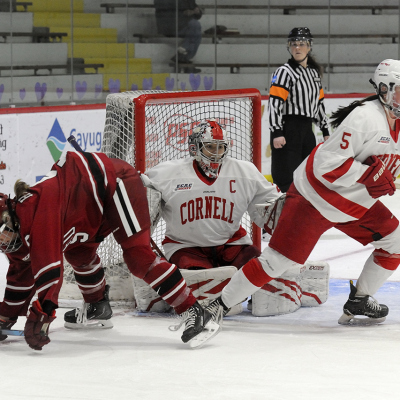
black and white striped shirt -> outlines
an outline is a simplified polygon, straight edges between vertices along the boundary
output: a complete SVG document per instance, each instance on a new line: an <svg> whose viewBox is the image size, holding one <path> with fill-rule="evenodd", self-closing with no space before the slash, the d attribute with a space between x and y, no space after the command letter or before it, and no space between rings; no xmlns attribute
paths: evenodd
<svg viewBox="0 0 400 400"><path fill-rule="evenodd" d="M312 118L319 126L325 136L329 136L328 119L325 113L324 98L324 94L320 76L317 70L309 66L305 68L290 58L289 61L277 69L272 77L272 82L270 90L269 107L269 121L271 134L271 138L275 138L283 135L283 128L282 117L285 115L302 116Z"/></svg>

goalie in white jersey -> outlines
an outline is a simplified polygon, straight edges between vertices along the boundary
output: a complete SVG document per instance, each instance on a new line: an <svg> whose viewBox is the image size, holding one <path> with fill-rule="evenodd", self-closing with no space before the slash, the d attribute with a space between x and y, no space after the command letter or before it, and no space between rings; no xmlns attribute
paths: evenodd
<svg viewBox="0 0 400 400"><path fill-rule="evenodd" d="M339 320L340 324L382 322L388 313L388 307L379 303L372 297L397 268L400 263L400 233L399 222L377 198L386 195L393 195L396 189L394 179L399 174L400 160L399 132L400 126L400 60L384 60L377 68L372 82L376 90L376 95L357 101L333 114L333 126L335 130L330 139L316 147L309 156L295 171L294 182L287 193L285 204L276 229L261 256L248 262L236 273L222 291L221 297L209 305L208 309L217 317L223 309L231 307L258 290L262 286L291 267L305 262L321 235L330 228L335 227L364 245L373 244L374 250L366 262L356 285L350 280L350 296L343 309L344 313ZM369 318L354 318L358 314Z"/></svg>
<svg viewBox="0 0 400 400"><path fill-rule="evenodd" d="M251 218L258 226L264 227L265 221L257 211L256 204L260 203L273 202L281 196L276 186L269 182L265 178L251 162L234 159L228 156L230 144L225 130L214 120L208 120L196 126L188 139L190 158L168 161L159 164L146 172L147 178L143 177L146 186L151 186L162 193L163 206L162 216L166 223L166 233L163 245L167 259L182 269L195 269L231 266L241 267L249 260L260 255L260 250L253 243L246 231L241 225L241 219L247 210Z"/></svg>

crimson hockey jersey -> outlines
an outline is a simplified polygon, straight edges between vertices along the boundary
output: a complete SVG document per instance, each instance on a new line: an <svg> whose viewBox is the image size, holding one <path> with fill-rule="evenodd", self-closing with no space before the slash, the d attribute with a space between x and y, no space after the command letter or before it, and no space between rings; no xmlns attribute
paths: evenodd
<svg viewBox="0 0 400 400"><path fill-rule="evenodd" d="M19 274L20 287L16 290L14 294L10 293L7 297L15 300L10 306L16 306L24 303L24 299L29 296L30 289L36 289L40 301L49 300L58 305L58 294L62 283L63 265L63 252L72 250L82 243L98 242L110 232L103 218L103 212L104 204L111 199L116 187L116 177L114 168L111 162L103 153L81 153L67 152L52 168L50 172L39 182L30 188L27 194L19 199L16 208L16 213L20 223L20 234L24 244L17 252L7 254L10 262L9 274ZM13 291L13 288L6 288L6 291Z"/></svg>
<svg viewBox="0 0 400 400"><path fill-rule="evenodd" d="M206 179L200 172L196 161L190 158L169 161L161 163L146 172L154 188L160 191L164 202L162 216L166 223L165 239L163 243L166 257L169 259L174 252L182 248L191 247L207 247L228 244L237 245L252 244L250 237L241 225L241 221L244 214L247 210L250 217L258 226L262 227L264 222L257 212L254 205L274 200L280 196L278 189L263 176L252 163L228 157L223 163L218 177L214 180Z"/></svg>
<svg viewBox="0 0 400 400"><path fill-rule="evenodd" d="M327 141L315 148L311 154L297 169L294 174L294 183L297 189L324 217L333 222L347 222L361 218L365 213L378 200L372 198L363 184L357 182L369 167L364 163L370 155L375 155L383 161L390 172L395 176L399 175L400 160L399 143L398 138L400 125L397 119L395 131L390 129L385 112L379 100L366 102L352 111L344 120Z"/></svg>

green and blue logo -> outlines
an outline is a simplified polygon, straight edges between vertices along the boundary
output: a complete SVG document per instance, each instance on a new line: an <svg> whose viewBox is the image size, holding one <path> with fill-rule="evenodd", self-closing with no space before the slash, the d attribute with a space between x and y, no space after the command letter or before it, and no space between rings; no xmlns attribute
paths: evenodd
<svg viewBox="0 0 400 400"><path fill-rule="evenodd" d="M46 142L48 148L53 158L54 162L57 162L62 154L67 142L66 138L56 117L54 124L52 127Z"/></svg>

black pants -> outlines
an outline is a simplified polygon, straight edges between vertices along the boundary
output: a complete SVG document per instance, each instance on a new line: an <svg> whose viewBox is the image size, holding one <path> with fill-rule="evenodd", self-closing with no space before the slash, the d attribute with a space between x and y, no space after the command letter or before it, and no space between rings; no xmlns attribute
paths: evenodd
<svg viewBox="0 0 400 400"><path fill-rule="evenodd" d="M286 144L283 148L275 149L273 145L273 139L271 139L271 172L274 183L279 187L282 192L286 192L293 181L293 174L295 170L310 153L316 145L316 140L313 131L311 118L292 116L286 116L284 119L283 130Z"/></svg>

